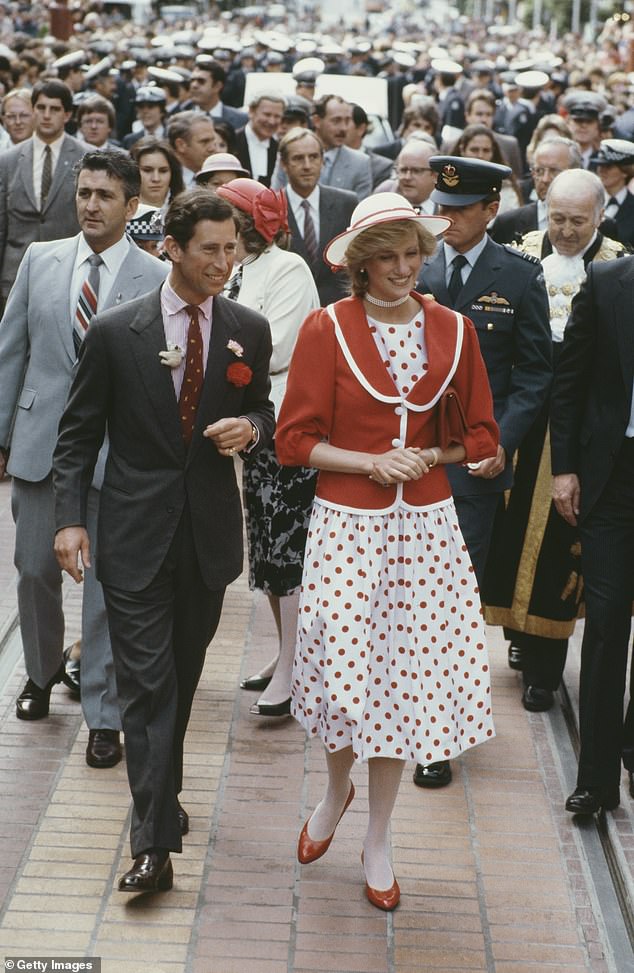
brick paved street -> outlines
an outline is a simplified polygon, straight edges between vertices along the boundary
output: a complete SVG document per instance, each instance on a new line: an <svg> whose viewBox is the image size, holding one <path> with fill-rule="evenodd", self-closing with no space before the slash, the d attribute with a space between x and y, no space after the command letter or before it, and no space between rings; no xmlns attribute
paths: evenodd
<svg viewBox="0 0 634 973"><path fill-rule="evenodd" d="M209 652L188 735L183 803L192 817L182 856L174 856L175 882L173 892L134 898L116 892L116 879L128 866L129 798L124 764L106 771L91 770L83 760L87 734L77 705L61 686L53 690L50 718L32 724L15 720L14 701L25 676L19 663L0 699L0 956L101 956L103 973L455 973L460 970L499 973L624 973L625 968L611 956L577 828L562 808L567 786L550 714L529 715L520 704L519 676L508 668L501 632L490 630L497 738L454 764L454 784L436 792L414 788L407 766L392 823L394 867L402 889L402 904L392 916L377 912L364 897L359 851L366 820L367 779L363 766L353 769L357 798L342 821L328 856L309 866L298 866L294 850L300 825L317 801L324 782L323 756L291 719L261 720L247 714L254 696L238 690L239 677L255 670L273 651L272 625L265 599L251 596L244 577L229 589L221 628ZM0 484L0 630L14 605L8 483ZM623 856L634 856L634 817L624 788L621 807L611 816ZM79 590L67 586L68 640L77 635Z"/></svg>

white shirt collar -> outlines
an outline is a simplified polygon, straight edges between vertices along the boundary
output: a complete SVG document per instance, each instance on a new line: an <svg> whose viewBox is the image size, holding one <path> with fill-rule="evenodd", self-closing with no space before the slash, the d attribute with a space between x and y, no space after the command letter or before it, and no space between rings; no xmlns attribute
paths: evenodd
<svg viewBox="0 0 634 973"><path fill-rule="evenodd" d="M260 139L256 134L251 126L251 122L247 122L245 129L245 136L248 142L251 141L260 145L267 148L270 146L270 138L264 139Z"/></svg>
<svg viewBox="0 0 634 973"><path fill-rule="evenodd" d="M124 234L115 244L100 253L100 255L107 271L112 274L119 268L128 252L130 247L130 239ZM75 266L78 267L88 259L94 252L84 237L83 233L80 232Z"/></svg>
<svg viewBox="0 0 634 973"><path fill-rule="evenodd" d="M34 153L43 154L46 145L49 145L51 149L52 154L56 159L60 151L65 136L65 132L62 133L57 139L50 143L47 143L40 139L34 131L32 138Z"/></svg>
<svg viewBox="0 0 634 973"><path fill-rule="evenodd" d="M462 254L466 259L471 269L486 246L489 238L485 231L482 239L473 247L468 251ZM445 254L446 268L459 253L445 241L443 243Z"/></svg>
<svg viewBox="0 0 634 973"><path fill-rule="evenodd" d="M286 188L289 202L294 213L301 208L304 199L307 199L312 209L318 213L319 211L320 194L319 189L319 184L318 182L313 190L307 197L303 197L296 193L288 183Z"/></svg>

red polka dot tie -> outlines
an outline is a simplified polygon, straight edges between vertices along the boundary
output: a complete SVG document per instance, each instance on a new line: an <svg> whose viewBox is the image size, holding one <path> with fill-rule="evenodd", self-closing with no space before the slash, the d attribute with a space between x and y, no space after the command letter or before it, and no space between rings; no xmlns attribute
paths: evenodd
<svg viewBox="0 0 634 973"><path fill-rule="evenodd" d="M188 447L191 442L204 378L203 369L203 344L199 321L199 308L195 305L188 305L185 309L190 317L187 341L186 364L179 400L179 407L183 439Z"/></svg>

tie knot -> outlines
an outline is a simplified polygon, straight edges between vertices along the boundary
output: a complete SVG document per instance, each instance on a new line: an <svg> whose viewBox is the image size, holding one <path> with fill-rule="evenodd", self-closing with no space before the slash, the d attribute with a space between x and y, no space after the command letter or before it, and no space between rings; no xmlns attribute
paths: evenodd
<svg viewBox="0 0 634 973"><path fill-rule="evenodd" d="M614 205L618 206L619 204L617 199L613 196L611 196L609 200L607 205Z"/></svg>
<svg viewBox="0 0 634 973"><path fill-rule="evenodd" d="M305 212L309 212L311 207L309 202L307 199L303 199L301 205Z"/></svg>
<svg viewBox="0 0 634 973"><path fill-rule="evenodd" d="M93 253L88 257L88 261L91 267L99 267L103 262L102 257L98 254Z"/></svg>
<svg viewBox="0 0 634 973"><path fill-rule="evenodd" d="M199 306L191 304L185 307L185 311L187 312L189 316L197 321L199 320Z"/></svg>
<svg viewBox="0 0 634 973"><path fill-rule="evenodd" d="M452 267L457 270L458 270L465 266L468 262L467 258L463 254L459 254L452 260Z"/></svg>

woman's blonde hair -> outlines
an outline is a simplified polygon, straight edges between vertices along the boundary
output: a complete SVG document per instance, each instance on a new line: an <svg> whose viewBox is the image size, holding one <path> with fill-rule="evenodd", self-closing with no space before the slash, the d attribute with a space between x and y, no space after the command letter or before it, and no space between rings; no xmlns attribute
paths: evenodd
<svg viewBox="0 0 634 973"><path fill-rule="evenodd" d="M421 257L428 257L434 252L436 244L435 237L416 220L395 220L368 228L351 241L346 251L346 269L350 278L352 294L363 297L368 289L368 277L364 267L365 262L379 253L402 245L415 236Z"/></svg>

